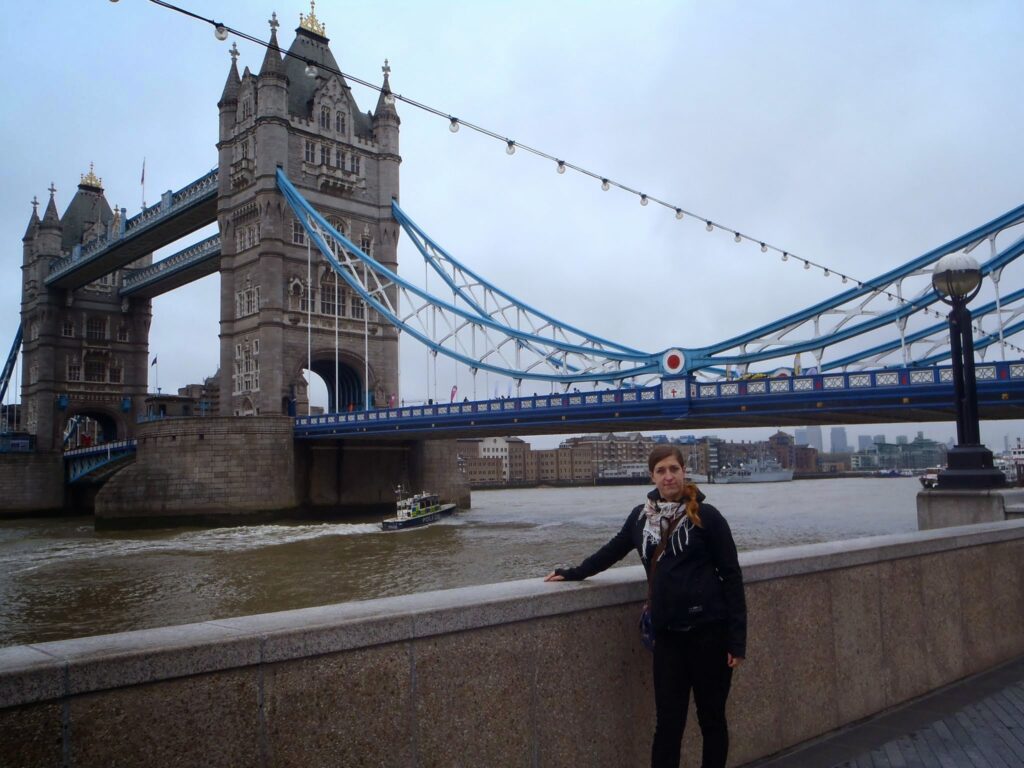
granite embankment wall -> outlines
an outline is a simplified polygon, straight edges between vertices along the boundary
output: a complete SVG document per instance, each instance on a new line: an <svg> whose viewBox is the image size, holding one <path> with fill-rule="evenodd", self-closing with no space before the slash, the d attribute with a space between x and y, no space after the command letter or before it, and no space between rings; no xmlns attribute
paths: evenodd
<svg viewBox="0 0 1024 768"><path fill-rule="evenodd" d="M591 768L646 765L653 722L650 657L637 640L636 618L646 587L639 565L610 571L582 584L547 584L535 579L0 650L0 766L195 766L587 766ZM732 765L770 754L1024 654L1024 520L742 554L751 619L747 663L736 673L730 707L733 730ZM694 765L695 727L689 727L686 748Z"/></svg>
<svg viewBox="0 0 1024 768"><path fill-rule="evenodd" d="M64 506L63 459L61 451L0 454L0 517L62 510Z"/></svg>

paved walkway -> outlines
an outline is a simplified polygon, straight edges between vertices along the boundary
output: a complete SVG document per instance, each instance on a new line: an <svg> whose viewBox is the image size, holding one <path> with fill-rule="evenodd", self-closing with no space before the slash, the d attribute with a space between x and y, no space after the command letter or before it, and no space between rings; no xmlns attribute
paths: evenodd
<svg viewBox="0 0 1024 768"><path fill-rule="evenodd" d="M797 747L781 755L749 764L743 768L1024 768L1024 661L1023 657L996 669L954 684L926 697L849 728Z"/></svg>

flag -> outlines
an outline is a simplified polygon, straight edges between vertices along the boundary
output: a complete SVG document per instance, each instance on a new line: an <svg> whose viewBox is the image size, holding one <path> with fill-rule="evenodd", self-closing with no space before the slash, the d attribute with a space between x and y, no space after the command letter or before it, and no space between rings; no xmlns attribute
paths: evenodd
<svg viewBox="0 0 1024 768"><path fill-rule="evenodd" d="M145 158L144 158L142 166L142 170L140 182L141 185L144 185L145 181Z"/></svg>
<svg viewBox="0 0 1024 768"><path fill-rule="evenodd" d="M154 356L153 361L152 359L151 367L155 366L157 363L158 356Z"/></svg>
<svg viewBox="0 0 1024 768"><path fill-rule="evenodd" d="M455 399L458 391L457 385L453 385L451 389L450 398L450 402L454 402Z"/></svg>

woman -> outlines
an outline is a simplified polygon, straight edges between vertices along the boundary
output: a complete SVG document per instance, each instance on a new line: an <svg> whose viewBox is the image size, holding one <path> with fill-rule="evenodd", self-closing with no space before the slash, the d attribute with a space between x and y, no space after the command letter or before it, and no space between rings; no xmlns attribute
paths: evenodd
<svg viewBox="0 0 1024 768"><path fill-rule="evenodd" d="M652 768L678 768L691 687L703 740L703 768L724 768L728 757L728 734L725 710L733 671L745 658L746 610L743 583L735 544L727 522L715 507L702 503L705 497L694 484L686 482L684 457L677 446L660 445L649 454L648 463L655 489L648 494L646 502L633 509L620 530L609 542L575 568L560 568L545 576L545 581L581 580L607 569L636 548L649 576L651 619L655 634L653 657L656 722L651 761Z"/></svg>

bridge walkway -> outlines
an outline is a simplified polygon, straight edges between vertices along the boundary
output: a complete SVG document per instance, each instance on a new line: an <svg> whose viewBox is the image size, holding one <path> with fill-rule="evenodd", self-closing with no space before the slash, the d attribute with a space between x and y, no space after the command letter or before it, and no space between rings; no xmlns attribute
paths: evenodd
<svg viewBox="0 0 1024 768"><path fill-rule="evenodd" d="M990 671L960 681L899 708L773 757L747 764L744 768L1019 768L1024 765L1024 656Z"/></svg>

